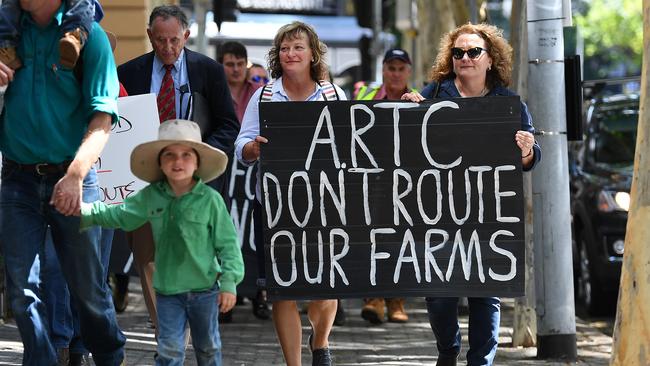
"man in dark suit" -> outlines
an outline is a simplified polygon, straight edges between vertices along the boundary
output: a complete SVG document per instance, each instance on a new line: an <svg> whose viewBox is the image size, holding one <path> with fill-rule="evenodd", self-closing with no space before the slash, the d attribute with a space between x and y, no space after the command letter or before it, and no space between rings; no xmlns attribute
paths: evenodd
<svg viewBox="0 0 650 366"><path fill-rule="evenodd" d="M203 140L210 145L220 149L232 157L233 145L239 131L239 124L233 106L223 67L211 58L184 48L190 34L187 18L180 7L172 5L155 7L150 15L147 33L154 50L118 66L118 78L130 95L153 93L157 94L160 121L177 118L187 118L191 107L190 95L196 91L204 97L210 110L208 123L197 121L202 127ZM154 247L150 228L148 224L129 234L129 240L140 277L146 304L152 321L155 327L156 321L155 294L152 287ZM225 197L229 173L224 175L208 184Z"/></svg>
<svg viewBox="0 0 650 366"><path fill-rule="evenodd" d="M147 33L154 50L118 66L118 77L130 95L150 93L159 93L166 65L173 65L172 73L176 98L176 114L173 118L185 118L190 94L195 91L204 96L210 107L212 118L212 124L209 131L202 131L205 142L230 154L233 150L233 144L239 130L239 124L233 106L223 67L214 60L204 55L192 51L184 47L190 33L186 16L179 6L158 6L151 12ZM213 188L223 192L225 177Z"/></svg>

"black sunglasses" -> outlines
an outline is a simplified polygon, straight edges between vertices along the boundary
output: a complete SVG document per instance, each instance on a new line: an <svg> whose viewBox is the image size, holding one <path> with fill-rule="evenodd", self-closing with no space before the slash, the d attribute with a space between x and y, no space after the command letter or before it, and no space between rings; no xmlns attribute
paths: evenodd
<svg viewBox="0 0 650 366"><path fill-rule="evenodd" d="M453 58L459 60L463 58L465 53L467 53L468 57L471 59L475 59L479 58L483 51L487 51L486 49L479 47L475 47L464 50L460 48L454 46L451 50Z"/></svg>
<svg viewBox="0 0 650 366"><path fill-rule="evenodd" d="M251 80L256 83L259 83L263 81L265 84L269 82L269 79L266 77L264 77L259 75L255 75L251 77Z"/></svg>

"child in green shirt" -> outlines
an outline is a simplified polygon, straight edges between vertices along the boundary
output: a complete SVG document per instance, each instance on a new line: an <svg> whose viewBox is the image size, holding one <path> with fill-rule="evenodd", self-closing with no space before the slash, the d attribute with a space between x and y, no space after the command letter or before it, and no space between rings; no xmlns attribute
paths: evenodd
<svg viewBox="0 0 650 366"><path fill-rule="evenodd" d="M125 200L124 204L111 206L98 202L81 206L81 228L94 225L133 230L147 222L151 223L155 246L155 269L153 284L156 291L159 332L156 365L182 365L184 358L184 330L188 321L198 365L221 365L221 345L218 326L218 311L226 312L234 306L236 299L236 286L244 277L244 266L235 228L220 194L205 184L223 173L227 164L227 157L223 152L202 142L199 127L193 121L171 120L160 124L158 140L141 144L134 149L131 155L131 169L135 176L151 184Z"/></svg>

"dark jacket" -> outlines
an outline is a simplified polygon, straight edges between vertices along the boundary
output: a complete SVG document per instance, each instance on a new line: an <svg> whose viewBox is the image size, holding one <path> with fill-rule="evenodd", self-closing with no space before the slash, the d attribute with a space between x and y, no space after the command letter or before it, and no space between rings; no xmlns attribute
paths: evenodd
<svg viewBox="0 0 650 366"><path fill-rule="evenodd" d="M438 88L438 82L432 82L425 87L420 93L424 98L428 99L441 98L439 99L456 98L460 98L461 96L456 87L453 79L444 79ZM521 130L534 134L535 130L532 124L532 118L525 103L521 102ZM516 93L502 86L493 87L486 96L515 96ZM533 145L534 153L533 165L523 171L532 170L541 159L541 149L537 142Z"/></svg>
<svg viewBox="0 0 650 366"><path fill-rule="evenodd" d="M192 92L197 92L205 97L210 107L213 123L210 132L203 131L204 136L204 142L225 152L228 156L232 158L234 143L239 131L239 124L234 110L230 92L226 80L223 66L212 59L199 53L184 48L189 82ZM118 67L118 77L130 95L146 94L150 92L154 53L153 51L128 61ZM228 177L227 171L224 175L208 184L225 196Z"/></svg>

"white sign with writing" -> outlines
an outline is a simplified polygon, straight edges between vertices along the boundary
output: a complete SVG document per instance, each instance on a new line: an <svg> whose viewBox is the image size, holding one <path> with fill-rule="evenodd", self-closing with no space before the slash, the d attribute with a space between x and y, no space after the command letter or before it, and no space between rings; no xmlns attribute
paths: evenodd
<svg viewBox="0 0 650 366"><path fill-rule="evenodd" d="M100 199L106 204L121 204L125 198L143 188L148 184L135 177L130 171L130 155L135 146L145 142L157 139L157 134L159 123L155 93L118 98L119 121L113 126L109 140L95 166L97 170L100 189Z"/></svg>

